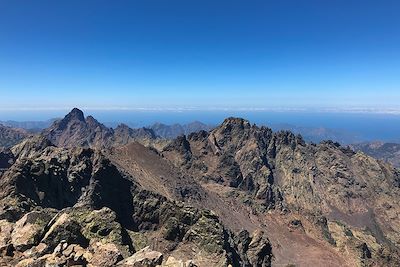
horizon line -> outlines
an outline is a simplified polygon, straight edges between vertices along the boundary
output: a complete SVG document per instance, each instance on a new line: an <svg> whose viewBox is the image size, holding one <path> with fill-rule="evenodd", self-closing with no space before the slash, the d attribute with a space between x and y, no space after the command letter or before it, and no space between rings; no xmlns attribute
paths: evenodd
<svg viewBox="0 0 400 267"><path fill-rule="evenodd" d="M86 111L126 111L149 112L167 111L171 112L200 111L252 111L256 112L258 111L281 112L305 112L338 113L358 113L381 114L385 114L400 115L400 107L389 107L385 108L373 107L256 107L252 108L246 107L177 107L123 107L116 106L112 107L76 107L79 109ZM0 111L38 111L71 111L74 107L18 107L19 108L11 107L0 107Z"/></svg>

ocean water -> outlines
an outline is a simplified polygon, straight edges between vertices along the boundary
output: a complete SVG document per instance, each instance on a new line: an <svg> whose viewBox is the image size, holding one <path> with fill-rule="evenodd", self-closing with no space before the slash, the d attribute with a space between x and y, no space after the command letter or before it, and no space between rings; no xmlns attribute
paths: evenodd
<svg viewBox="0 0 400 267"><path fill-rule="evenodd" d="M400 142L400 115L386 114L363 113L323 112L268 111L244 111L240 110L218 111L134 111L131 110L121 111L84 110L85 115L92 115L98 120L110 126L114 126L120 123L125 123L132 127L138 127L150 125L156 122L168 124L181 123L189 123L197 120L207 124L216 125L220 123L226 118L231 116L244 118L253 123L265 125L288 124L303 127L321 127L346 131L356 134L367 140L374 140L395 141ZM55 111L0 111L0 120L10 120L25 121L46 120L52 118L61 118L69 111Z"/></svg>

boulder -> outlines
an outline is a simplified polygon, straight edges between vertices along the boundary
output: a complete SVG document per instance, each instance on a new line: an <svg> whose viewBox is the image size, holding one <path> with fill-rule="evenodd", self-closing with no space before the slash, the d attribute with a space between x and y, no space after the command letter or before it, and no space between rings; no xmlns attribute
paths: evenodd
<svg viewBox="0 0 400 267"><path fill-rule="evenodd" d="M193 262L195 261L190 260L186 261L186 262L182 260L179 260L171 256L161 265L164 267L197 267L197 265Z"/></svg>
<svg viewBox="0 0 400 267"><path fill-rule="evenodd" d="M150 267L154 267L161 264L163 259L163 256L161 252L151 250L149 247L146 247L141 250L140 250L130 257L125 259L117 264L119 265L117 266L131 267L138 266L136 267L143 266Z"/></svg>
<svg viewBox="0 0 400 267"><path fill-rule="evenodd" d="M78 244L86 248L88 245L89 241L85 238L81 232L81 227L68 213L62 213L59 217L50 228L43 238L42 242L48 245L50 250L54 249L57 245L63 241L67 242L69 244Z"/></svg>
<svg viewBox="0 0 400 267"><path fill-rule="evenodd" d="M91 250L93 250L93 255L89 262L91 265L96 266L108 267L115 266L118 262L122 260L123 258L121 251L119 250L117 245L110 243L104 244L100 242L97 242L91 246Z"/></svg>
<svg viewBox="0 0 400 267"><path fill-rule="evenodd" d="M263 231L256 230L253 234L251 240L250 244L248 246L247 252L247 256L252 266L266 267L271 266L272 254L272 247L270 242L267 237Z"/></svg>
<svg viewBox="0 0 400 267"><path fill-rule="evenodd" d="M14 224L5 220L0 220L0 248L7 246L10 242L11 238L11 234L13 230L14 226Z"/></svg>
<svg viewBox="0 0 400 267"><path fill-rule="evenodd" d="M46 209L45 210L35 211L30 212L24 215L21 219L16 222L13 230L11 236L11 241L15 249L19 251L24 251L30 248L39 244L40 240L44 234L45 229L47 224L48 224L55 214L55 211Z"/></svg>

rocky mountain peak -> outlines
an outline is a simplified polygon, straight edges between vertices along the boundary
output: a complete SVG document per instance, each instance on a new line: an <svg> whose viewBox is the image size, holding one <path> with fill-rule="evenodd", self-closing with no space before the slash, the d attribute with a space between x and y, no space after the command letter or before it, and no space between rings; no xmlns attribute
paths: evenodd
<svg viewBox="0 0 400 267"><path fill-rule="evenodd" d="M124 130L128 130L131 128L129 126L123 123L122 123L118 125L116 129Z"/></svg>
<svg viewBox="0 0 400 267"><path fill-rule="evenodd" d="M83 112L75 107L71 112L66 115L62 120L54 122L51 126L43 131L42 134L44 136L57 146L69 147L78 146L95 146L99 147L107 145L113 133L112 129L108 128L96 120L91 116L89 116L85 119Z"/></svg>
<svg viewBox="0 0 400 267"><path fill-rule="evenodd" d="M95 129L98 127L99 127L105 130L111 130L104 125L98 121L92 116L87 116L85 122L86 120L86 124L91 128Z"/></svg>
<svg viewBox="0 0 400 267"><path fill-rule="evenodd" d="M245 129L246 128L250 128L251 126L250 122L249 121L242 118L230 117L226 119L225 119L221 125L220 127L224 127L239 128Z"/></svg>
<svg viewBox="0 0 400 267"><path fill-rule="evenodd" d="M63 120L71 121L72 120L78 120L83 122L85 121L84 112L77 108L73 108L64 118Z"/></svg>

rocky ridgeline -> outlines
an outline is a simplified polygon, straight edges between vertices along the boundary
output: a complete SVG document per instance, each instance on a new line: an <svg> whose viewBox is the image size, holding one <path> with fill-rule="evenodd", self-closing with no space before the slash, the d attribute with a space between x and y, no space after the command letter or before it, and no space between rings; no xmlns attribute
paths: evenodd
<svg viewBox="0 0 400 267"><path fill-rule="evenodd" d="M400 223L400 173L390 165L328 141L317 145L305 143L302 137L286 131L274 132L270 128L254 126L244 119L230 118L211 131L201 131L177 138L156 150L133 142L154 139L154 133L146 129L133 130L123 124L114 130L104 126L91 117L85 118L80 110L75 109L63 119L56 122L39 136L29 138L7 150L0 150L0 265L9 266L256 266L399 266Z"/></svg>

